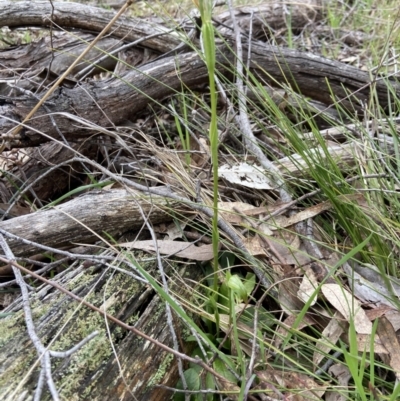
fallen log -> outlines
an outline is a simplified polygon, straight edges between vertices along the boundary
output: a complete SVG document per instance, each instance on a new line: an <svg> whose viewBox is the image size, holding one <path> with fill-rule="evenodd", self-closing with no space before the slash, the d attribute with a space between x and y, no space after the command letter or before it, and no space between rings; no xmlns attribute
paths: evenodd
<svg viewBox="0 0 400 401"><path fill-rule="evenodd" d="M5 140L8 147L24 147L33 146L48 140L52 137L57 138L59 129L69 141L87 135L98 127L110 127L110 124L118 124L145 109L149 103L159 101L181 89L182 85L192 89L208 83L208 72L200 56L195 51L155 61L124 74L120 77L96 82L85 82L74 88L59 88L16 137L10 134L18 122L21 122L37 103L37 98L24 95L5 100L0 108L1 113L0 124L0 139ZM388 94L388 84L393 87L393 97L400 95L400 85L391 80L380 80L372 81L368 73L348 65L311 54L260 43L251 43L250 68L257 80L278 85L289 86L304 95L328 105L338 101L347 110L360 111L371 95L371 88L375 91L381 106L385 107L394 100ZM220 74L229 75L233 68L235 56L230 49L235 44L226 36L226 44L219 45L217 55L217 69ZM248 50L244 43L245 55ZM53 121L48 117L52 114ZM42 136L43 131L48 136Z"/></svg>
<svg viewBox="0 0 400 401"><path fill-rule="evenodd" d="M1 139L6 140L10 147L33 146L48 140L40 132L45 131L49 137L58 137L57 130L48 117L48 112L52 114L58 129L62 131L67 139L72 140L87 135L87 128L106 127L112 122L116 125L142 110L152 101L161 100L178 90L184 85L189 88L194 88L206 83L208 78L207 70L199 55L195 53L189 53L175 57L171 57L148 64L135 71L129 72L120 79L114 79L105 81L85 83L73 89L63 88L57 90L50 98L46 108L41 108L35 119L31 119L16 138L4 133L12 131L17 121L22 121L38 101L33 98L21 97L8 102L1 107L2 115L0 122ZM359 110L362 102L366 102L370 96L372 83L368 74L345 64L302 52L260 44L252 44L251 67L254 74L263 82L279 81L291 86L303 94L328 105L332 103L332 92L343 107L350 109ZM234 55L226 47L220 47L217 57L218 71L225 74L234 61ZM386 82L378 81L374 85L380 103L384 108L390 101ZM400 85L393 83L394 93L400 94Z"/></svg>
<svg viewBox="0 0 400 401"><path fill-rule="evenodd" d="M29 241L52 247L70 247L74 244L88 244L101 240L104 236L108 241L111 236L118 236L129 230L139 230L145 223L143 215L153 224L169 221L183 210L183 206L176 201L156 196L146 196L134 190L112 190L94 191L48 210L43 210L9 220L0 223L0 230L13 234L25 240L17 239L8 239L9 245L15 256L26 256L38 253L38 248Z"/></svg>
<svg viewBox="0 0 400 401"><path fill-rule="evenodd" d="M16 27L37 26L48 26L52 24L65 29L73 28L93 32L100 32L114 16L115 12L101 8L73 2L55 2L51 4L47 2L35 2L35 7L32 7L30 2L24 1L18 2L0 1L0 26ZM254 6L242 6L235 8L234 14L244 31L248 32L251 24L256 37L269 35L271 29L280 29L289 26L293 29L300 29L312 21L322 18L324 6L328 0L305 0L300 3L276 2L271 2ZM128 42L143 40L139 45L162 53L169 51L177 47L185 37L176 30L175 23L171 29L165 26L138 18L122 16L114 25L110 35ZM215 22L222 25L220 29L224 34L230 31L232 20L230 11L221 13L215 17Z"/></svg>
<svg viewBox="0 0 400 401"><path fill-rule="evenodd" d="M290 29L294 31L303 29L306 25L320 20L324 16L325 6L330 2L325 0L304 0L300 2L280 1L273 1L256 5L245 5L235 7L233 11L235 18L243 32L252 32L254 39L261 39L272 36L274 30ZM231 11L226 11L217 15L213 20L223 25L217 29L224 35L230 33L233 27Z"/></svg>
<svg viewBox="0 0 400 401"><path fill-rule="evenodd" d="M101 8L78 3L68 2L56 2L52 4L45 2L35 2L35 8L30 1L13 2L7 1L0 1L0 26L16 27L37 26L48 27L52 24L66 29L70 28L93 32L100 32L109 22L115 14L115 12ZM180 44L181 39L176 30L172 30L158 24L145 21L142 19L122 16L113 27L112 34L113 37L123 39L128 42L139 40L148 37L141 45L161 52L170 50Z"/></svg>
<svg viewBox="0 0 400 401"><path fill-rule="evenodd" d="M179 376L176 358L153 343L145 340L111 322L106 322L103 316L72 300L68 296L45 284L37 288L30 297L38 335L51 350L64 351L74 346L94 331L100 333L78 351L65 358L52 358L52 375L61 398L66 400L109 401L168 401L172 392L157 385L174 387ZM135 327L166 346L174 348L170 328L166 323L164 302L147 286L122 272L132 273L131 269L120 263L122 271L116 272L111 268L76 266L58 275L53 281L71 290L77 295L122 321ZM6 318L0 319L0 401L32 400L38 383L39 367L38 356L26 332L21 298L1 312L12 314ZM201 269L193 269L189 264L181 265L170 261L163 266L169 278L169 289L180 302L193 302L195 295L193 286L201 277ZM173 318L173 325L178 337L181 352L190 353L195 343L187 341L188 331L181 319ZM140 254L131 254L131 260L138 259L142 267L155 278L159 279L159 271L154 260L143 262ZM41 400L52 400L51 396L45 387Z"/></svg>
<svg viewBox="0 0 400 401"><path fill-rule="evenodd" d="M75 162L68 162L78 153L91 159L95 159L98 146L93 143L74 143L69 147L54 141L44 143L39 146L30 148L14 150L7 152L3 152L0 158L0 167L3 177L0 182L3 186L0 191L1 201L8 204L17 195L35 202L38 207L40 205L39 201L46 202L63 195L77 186L83 185L88 176L83 174L83 169L82 164Z"/></svg>

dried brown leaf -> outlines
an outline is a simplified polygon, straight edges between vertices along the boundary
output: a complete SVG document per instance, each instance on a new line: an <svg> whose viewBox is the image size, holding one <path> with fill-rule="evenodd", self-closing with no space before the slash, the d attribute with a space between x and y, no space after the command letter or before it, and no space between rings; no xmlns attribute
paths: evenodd
<svg viewBox="0 0 400 401"><path fill-rule="evenodd" d="M396 333L392 325L388 319L383 315L379 320L377 327L377 334L378 334L383 346L386 348L389 353L390 357L390 365L395 372L397 380L400 380L400 345L397 338Z"/></svg>
<svg viewBox="0 0 400 401"><path fill-rule="evenodd" d="M301 244L299 238L297 234L285 233L285 239L281 238L271 237L267 236L268 242L271 243L275 250L279 255L281 260L285 261L285 264L290 265L303 266L309 264L312 260Z"/></svg>
<svg viewBox="0 0 400 401"><path fill-rule="evenodd" d="M339 386L343 388L347 388L349 381L352 376L347 366L340 364L335 364L329 368L329 372L333 377L337 378ZM339 391L332 389L326 392L325 401L345 401L349 399Z"/></svg>
<svg viewBox="0 0 400 401"><path fill-rule="evenodd" d="M357 350L360 352L369 351L371 347L371 335L363 334L358 334L356 335L357 345ZM374 339L374 352L380 354L389 354L389 353L383 344L378 336L377 335Z"/></svg>
<svg viewBox="0 0 400 401"><path fill-rule="evenodd" d="M182 257L190 260L203 261L207 261L213 259L213 253L212 244L197 246L191 243L166 240L158 240L156 248L154 240L148 240L144 241L137 241L122 243L118 246L134 249L142 250L148 252L160 252L161 254Z"/></svg>
<svg viewBox="0 0 400 401"><path fill-rule="evenodd" d="M222 218L228 222L234 224L238 224L242 223L243 219L242 214L246 216L254 209L260 209L246 203L242 202L219 202L218 207Z"/></svg>
<svg viewBox="0 0 400 401"><path fill-rule="evenodd" d="M320 363L325 357L325 355L329 353L335 345L339 339L343 332L345 328L346 322L340 322L338 319L342 320L342 317L339 312L335 312L334 316L322 332L321 337L316 343L316 349L313 356L313 366L318 367Z"/></svg>
<svg viewBox="0 0 400 401"><path fill-rule="evenodd" d="M237 164L233 166L229 165L223 165L219 167L218 172L218 176L221 177L230 182L237 185L246 187L253 188L268 190L272 190L277 189L277 187L273 180L269 178L267 174L265 174L265 170L263 167L242 162Z"/></svg>
<svg viewBox="0 0 400 401"><path fill-rule="evenodd" d="M360 302L356 299L342 286L338 284L325 284L320 288L326 298L341 314L349 323L352 319L354 322L356 332L360 334L371 334L372 328L372 324L365 312L362 308Z"/></svg>
<svg viewBox="0 0 400 401"><path fill-rule="evenodd" d="M317 298L314 294L319 284L315 274L313 270L310 265L305 267L304 271L304 275L302 280L297 294L299 299L300 299L305 303L309 301L310 297L314 295L314 297L310 304L311 307L317 302Z"/></svg>
<svg viewBox="0 0 400 401"><path fill-rule="evenodd" d="M297 312L303 308L304 304L297 296L299 285L299 279L295 277L285 279L279 284L278 301L281 308L285 313L289 315L293 315L293 314L297 316Z"/></svg>
<svg viewBox="0 0 400 401"><path fill-rule="evenodd" d="M265 383L264 387L269 388L279 386L284 389L288 390L286 394L289 400L302 401L321 400L326 390L326 386L320 386L312 379L306 375L301 373L285 371L281 371L270 369L256 372L257 376L262 383ZM272 389L265 393L271 394ZM289 390L295 390L292 392Z"/></svg>
<svg viewBox="0 0 400 401"><path fill-rule="evenodd" d="M225 391L230 392L229 394L229 399L234 400L238 400L238 395L231 393L231 392L235 392L238 394L240 393L240 388L235 384L226 379L223 379L219 377L215 377L215 379L218 384L219 390L221 391Z"/></svg>
<svg viewBox="0 0 400 401"><path fill-rule="evenodd" d="M251 255L255 256L266 255L265 244L261 241L259 236L255 235L254 237L249 237L247 238L243 241L246 248Z"/></svg>

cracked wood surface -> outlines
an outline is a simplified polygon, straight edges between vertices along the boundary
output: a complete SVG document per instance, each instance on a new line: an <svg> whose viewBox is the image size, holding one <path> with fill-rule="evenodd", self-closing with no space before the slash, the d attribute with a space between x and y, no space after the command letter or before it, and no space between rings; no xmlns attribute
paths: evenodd
<svg viewBox="0 0 400 401"><path fill-rule="evenodd" d="M9 146L33 146L49 139L40 134L44 129L48 136L58 137L57 129L51 124L47 115L51 111L58 127L69 140L87 134L87 127L106 127L110 125L110 121L116 124L143 110L149 103L149 98L154 101L161 100L182 87L194 88L206 84L208 77L206 67L197 53L188 53L159 60L127 73L120 79L110 79L105 81L84 83L74 89L60 88L50 98L45 110L43 106L34 118L29 122L16 142L12 139ZM380 103L384 107L388 105L388 95L386 83L382 80L372 83L369 74L348 65L311 54L260 44L252 44L251 69L260 80L269 82L273 79L289 84L303 94L328 105L332 103L331 93L334 93L344 107L358 109L369 99L371 84L375 87ZM11 119L0 118L0 132L8 132L15 127L15 121L21 121L38 101L24 96L1 105L1 114ZM228 49L220 46L217 58L218 71L225 74L235 58ZM394 91L400 95L400 86L393 82ZM87 126L80 129L78 121ZM6 134L3 139L11 140Z"/></svg>
<svg viewBox="0 0 400 401"><path fill-rule="evenodd" d="M104 238L109 242L110 238L106 235L116 236L130 230L139 230L144 223L140 208L152 225L172 220L172 213L179 213L183 208L178 202L161 197L153 196L146 196L134 190L104 190L91 192L48 210L43 210L30 214L14 218L0 223L0 229L20 237L26 240L57 248L67 246L71 247L75 244L89 244ZM41 252L34 245L25 243L21 240L7 238L7 242L16 256L26 256Z"/></svg>
<svg viewBox="0 0 400 401"><path fill-rule="evenodd" d="M49 285L43 284L31 293L31 301L37 332L44 344L53 350L66 351L95 330L100 333L80 350L65 358L52 358L53 378L63 400L108 401L162 401L170 399L172 392L155 386L160 385L174 387L178 379L178 366L175 358L157 346L123 329L111 322L106 323L103 316L81 305ZM60 273L53 280L62 286L71 289L74 294L100 308L106 309L108 313L170 347L174 347L170 329L166 322L164 301L146 284L138 281L120 271L115 271L100 264L93 267L77 266ZM22 308L22 303L19 298L7 310L11 315L0 320L0 400L32 401L37 384L39 371L36 351L27 335ZM193 302L197 290L193 288L203 275L202 270L187 263L181 264L169 260L164 267L170 290L181 303ZM186 341L189 332L181 319L173 318L173 325L178 337L181 352L190 353L196 343ZM141 260L142 256L138 253L130 256L138 259L142 267L156 279L160 279L159 269L154 259ZM53 399L45 387L41 400L48 401ZM118 267L132 274L132 269L121 263L114 262Z"/></svg>
<svg viewBox="0 0 400 401"><path fill-rule="evenodd" d="M141 112L150 104L162 100L184 86L193 89L207 85L208 77L207 70L199 55L194 51L154 61L125 73L120 77L97 82L83 82L74 88L62 87L57 90L16 138L9 136L16 124L24 119L38 101L34 98L26 95L17 96L4 100L1 106L0 130L1 138L7 141L9 147L24 147L33 146L58 136L57 129L47 114L53 113L54 122L68 140L87 135L100 127L112 127ZM252 72L259 80L284 86L289 85L297 91L328 106L332 104L332 93L346 109L360 111L363 104L369 100L372 85L376 91L378 99L382 107L386 107L392 100L388 94L386 81L378 79L373 83L369 74L354 67L309 53L258 43L251 43L250 66ZM219 44L217 56L217 69L220 75L229 75L236 58L227 45ZM400 96L400 86L394 81L389 81L393 88L393 96ZM7 67L7 52L1 52L0 61ZM10 15L3 12L3 20L0 12L0 27ZM226 35L228 45L234 47L234 41ZM58 3L62 9L74 3ZM38 23L36 11L31 11L32 17ZM29 9L23 8L28 13L25 22L29 21ZM247 47L244 43L244 54L247 54ZM50 137L42 136L43 131ZM15 66L15 60L9 66Z"/></svg>
<svg viewBox="0 0 400 401"><path fill-rule="evenodd" d="M25 1L19 2L0 1L0 26L18 27L25 26L50 26L52 20L56 26L68 29L69 28L79 29L84 31L99 32L105 27L115 14L115 12L101 8L72 2L36 2ZM170 50L177 46L181 41L179 35L175 31L155 23L148 22L138 18L128 17L122 16L113 27L112 32L112 36L116 38L122 38L127 42L139 40L147 36L153 36L145 41L140 45L162 52Z"/></svg>

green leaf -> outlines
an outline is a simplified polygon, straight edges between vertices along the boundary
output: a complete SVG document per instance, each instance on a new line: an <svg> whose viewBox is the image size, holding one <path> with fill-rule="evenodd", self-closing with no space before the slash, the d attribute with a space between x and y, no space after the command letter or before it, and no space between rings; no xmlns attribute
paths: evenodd
<svg viewBox="0 0 400 401"><path fill-rule="evenodd" d="M226 269L230 268L235 265L236 258L235 254L231 252L227 251L222 251L224 252L220 252L219 257L219 262L221 269Z"/></svg>
<svg viewBox="0 0 400 401"><path fill-rule="evenodd" d="M199 376L202 370L202 367L199 365L195 363L191 362L189 366L191 367L187 370L190 371L188 370L192 370L196 372ZM194 372L190 372L190 375L194 374L192 373Z"/></svg>
<svg viewBox="0 0 400 401"><path fill-rule="evenodd" d="M194 367L190 368L184 372L185 379L189 390L196 391L200 389L200 372L201 370L200 366L196 365L199 369L198 369Z"/></svg>
<svg viewBox="0 0 400 401"><path fill-rule="evenodd" d="M225 308L229 308L229 290L227 285L225 282L220 286L219 291L218 303L221 305L227 307ZM221 307L221 313L225 313L224 312Z"/></svg>
<svg viewBox="0 0 400 401"><path fill-rule="evenodd" d="M208 287L211 289L214 287L214 270L211 264L212 263L208 263L204 265L205 274L207 282ZM209 290L209 293L212 293L212 290Z"/></svg>
<svg viewBox="0 0 400 401"><path fill-rule="evenodd" d="M236 383L236 379L232 372L229 370L228 369L226 364L220 359L218 358L214 361L213 366L215 371L224 377L229 381L233 383Z"/></svg>
<svg viewBox="0 0 400 401"><path fill-rule="evenodd" d="M213 375L209 373L207 373L206 376L206 389L210 389L212 390L216 389L216 383ZM212 395L214 394L208 394L207 397L207 401L212 401L214 396Z"/></svg>
<svg viewBox="0 0 400 401"><path fill-rule="evenodd" d="M258 316L257 320L259 324L264 327L270 327L276 323L274 316L263 307L257 307L258 311ZM244 323L251 327L255 326L254 325L254 321L255 311L256 307L250 304L242 313L238 320Z"/></svg>
<svg viewBox="0 0 400 401"><path fill-rule="evenodd" d="M186 381L187 387L187 389L192 391L196 391L200 389L200 371L199 371L195 368L189 368L184 372L184 376ZM184 401L186 396L182 393L176 393L173 398L174 401ZM177 389L181 389L182 391L183 387L182 380L179 380L177 385ZM199 366L200 370L202 369Z"/></svg>

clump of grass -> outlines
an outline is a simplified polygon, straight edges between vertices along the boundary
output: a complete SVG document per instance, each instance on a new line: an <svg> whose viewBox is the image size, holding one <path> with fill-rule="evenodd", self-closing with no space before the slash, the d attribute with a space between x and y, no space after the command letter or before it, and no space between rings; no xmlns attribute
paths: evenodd
<svg viewBox="0 0 400 401"><path fill-rule="evenodd" d="M294 192L302 193L318 187L318 193L312 199L312 204L328 200L333 206L332 210L319 218L320 224L314 223L318 239L318 246L322 246L326 252L341 255L341 259L334 269L328 265L331 277L335 275L342 264L356 257L359 262L376 265L382 276L399 274L397 254L399 248L398 225L395 218L399 213L397 196L395 191L399 167L394 156L379 148L367 125L361 122L338 104L337 109L339 121L354 122L357 126L357 138L352 130L346 131L342 143L356 143L366 151L361 159L355 155L356 163L349 169L343 170L343 164L333 156L325 138L321 135L319 126L314 119L315 113L307 102L300 100L296 108L296 120L303 123L295 125L288 116L288 108L276 103L260 84L256 87L263 102L262 107L251 101L250 118L267 133L265 118L277 132L284 133L285 143L274 143L278 151L287 155L298 154L307 169L307 179L289 182ZM316 340L323 340L323 334L317 326L305 330L296 328L309 313L315 313L311 303L306 303L300 310L294 311L295 322L291 328L283 326L278 314L263 311L254 293L250 292L248 303L257 305L259 314L266 313L268 323L261 319L258 326L253 327L254 319L245 320L249 337L255 336L256 348L262 350L257 366L260 371L266 368L267 361L276 369L288 369L314 379L317 384L322 377L314 374L319 368L313 365L312 355L316 352ZM368 399L371 389L375 387L374 370L377 365L391 370L375 358L373 340L369 350L361 354L355 344L356 334L354 324L350 323L349 346L342 342L331 345L330 354L326 354L326 358L334 358L336 364L348 365L352 381L350 386L336 390L346 399ZM218 287L215 279L210 281L213 289L210 297L215 298L215 292L219 294L211 309L217 309L219 317L225 313L229 315L228 329L224 328L230 334L220 343L228 352L241 377L238 390L239 397L243 397L251 354L244 340L243 327L239 323L243 317L240 313L233 312L238 304L231 292L227 291L232 275L219 273ZM387 133L397 145L397 125L392 115L375 114L379 107L372 92L370 102L366 109L366 118L381 122L386 119L388 129ZM340 7L331 4L329 8L329 19L333 28L343 27ZM378 386L392 400L396 399L400 387L380 381ZM216 335L214 341L220 342L219 331L213 324L207 328ZM358 18L367 12L361 5L355 8ZM375 49L369 49L374 60L378 61L383 53L374 53ZM231 261L233 267L241 260L239 252ZM288 389L283 386L279 391L297 393L299 389ZM364 200L362 204L353 197L361 193ZM207 317L215 324L215 315L211 312ZM326 114L326 124L331 126L333 121ZM287 96L297 96L286 87ZM318 287L313 297L320 298ZM326 304L325 309L332 312L331 306ZM282 346L274 347L273 343L281 343ZM312 134L305 139L306 131ZM231 152L228 147L222 147L226 151ZM393 151L399 152L396 144ZM200 379L202 374L198 370L197 374ZM200 380L196 389L201 389ZM210 304L204 298L204 305ZM370 389L367 380L371 383Z"/></svg>

